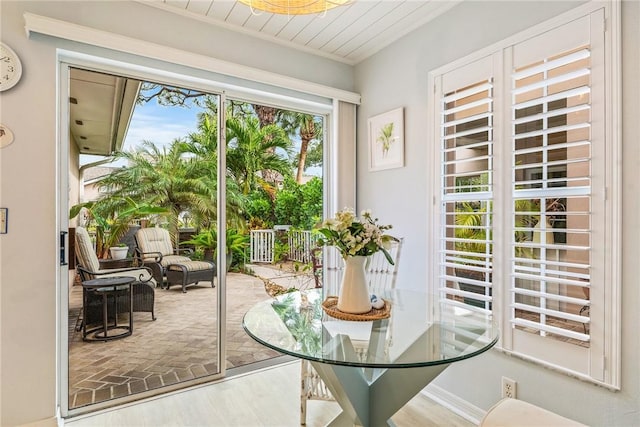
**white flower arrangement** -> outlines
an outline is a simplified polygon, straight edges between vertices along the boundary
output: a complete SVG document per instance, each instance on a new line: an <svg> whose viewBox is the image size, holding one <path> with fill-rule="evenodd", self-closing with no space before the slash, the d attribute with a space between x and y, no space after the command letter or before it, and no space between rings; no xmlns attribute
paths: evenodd
<svg viewBox="0 0 640 427"><path fill-rule="evenodd" d="M391 229L392 225L378 225L378 218L373 218L371 212L367 210L361 212L361 218L357 218L353 210L348 207L336 213L334 218L325 220L317 230L323 236L318 239L319 245L335 246L344 258L352 256L369 256L379 251L383 251L384 255L392 266L394 263L387 249L389 242L398 240L396 238L385 233L385 231Z"/></svg>

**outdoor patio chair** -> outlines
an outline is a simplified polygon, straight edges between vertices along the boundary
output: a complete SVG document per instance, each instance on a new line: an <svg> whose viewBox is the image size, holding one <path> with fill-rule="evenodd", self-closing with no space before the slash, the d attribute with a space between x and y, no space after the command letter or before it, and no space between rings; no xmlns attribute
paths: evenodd
<svg viewBox="0 0 640 427"><path fill-rule="evenodd" d="M143 261L144 265L149 267L152 271L153 277L162 288L166 274L166 270L169 265L193 261L189 257L184 255L193 253L192 249L174 249L169 232L165 229L156 227L138 229L135 235L137 256Z"/></svg>
<svg viewBox="0 0 640 427"><path fill-rule="evenodd" d="M78 262L76 268L80 275L82 281L105 277L122 276L134 277L136 280L132 286L132 303L134 312L150 312L153 320L157 320L154 313L155 295L155 282L152 276L150 269L144 266L140 266L124 268L106 269L100 269L100 263L95 252L91 239L87 230L83 227L77 227L75 233L75 247L76 257ZM100 297L96 297L95 301L89 301L88 319L83 319L83 322L91 323L95 320L102 321L102 303ZM118 305L128 311L128 303Z"/></svg>
<svg viewBox="0 0 640 427"><path fill-rule="evenodd" d="M394 289L396 281L401 247L403 242L402 237L396 241L393 241L388 251L394 263L393 265L389 263L382 252L377 252L370 257L365 267L366 276L369 283L370 294L382 295L386 290ZM300 425L306 425L307 400L334 400L333 396L316 371L308 360L301 359L301 402ZM363 349L358 343L354 342L356 353L366 352L366 345ZM337 269L333 273L333 277L339 283L341 276L341 271ZM327 295L333 295L338 289L332 289ZM362 331L358 331L357 335L362 335Z"/></svg>

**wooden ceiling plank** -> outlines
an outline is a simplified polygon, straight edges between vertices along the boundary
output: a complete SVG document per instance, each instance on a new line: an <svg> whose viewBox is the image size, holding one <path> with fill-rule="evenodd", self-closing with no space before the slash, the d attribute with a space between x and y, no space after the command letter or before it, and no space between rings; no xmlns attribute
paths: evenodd
<svg viewBox="0 0 640 427"><path fill-rule="evenodd" d="M322 17L317 17L313 20L290 41L305 46L315 37L320 33L327 31L333 31L331 28L333 22L338 19L354 5L352 3L351 5L340 7L327 11L326 15Z"/></svg>
<svg viewBox="0 0 640 427"><path fill-rule="evenodd" d="M243 27L248 30L255 31L261 33L267 33L264 28L274 19L274 15L269 13L263 12L256 13L250 13L249 15L243 24Z"/></svg>
<svg viewBox="0 0 640 427"><path fill-rule="evenodd" d="M318 48L326 52L333 52L346 43L366 31L374 30L390 15L397 9L407 2L396 2L384 2L378 3L357 17L356 21L349 25L342 31L330 40L328 40Z"/></svg>
<svg viewBox="0 0 640 427"><path fill-rule="evenodd" d="M320 19L314 15L299 15L287 20L285 25L281 27L278 31L272 34L279 38L284 40L291 41L303 30L315 20Z"/></svg>
<svg viewBox="0 0 640 427"><path fill-rule="evenodd" d="M363 16L367 15L369 11L378 7L379 2L371 4L365 3L355 3L349 8L335 20L324 28L312 39L305 45L319 50L328 42L340 36L340 34L351 26L360 27L360 22Z"/></svg>
<svg viewBox="0 0 640 427"><path fill-rule="evenodd" d="M344 60L349 63L357 63L461 2L463 0L357 0L350 4L333 9L322 15L300 15L296 16L278 15L262 12L253 16L249 7L234 0L155 0L155 4L163 5L165 10L175 10L175 13L190 14L196 19L204 17L214 25L222 25L231 29L235 26L240 31L307 51L338 60Z"/></svg>
<svg viewBox="0 0 640 427"><path fill-rule="evenodd" d="M415 12L393 21L385 28L379 28L375 34L367 38L362 37L360 45L353 48L349 52L346 45L336 51L336 54L342 55L351 59L356 63L374 54L400 38L430 21L460 2L455 0L450 2L430 1L423 4Z"/></svg>
<svg viewBox="0 0 640 427"><path fill-rule="evenodd" d="M252 13L251 9L240 3L236 3L236 5L232 9L228 15L225 21L229 24L236 25L243 28L244 23L248 20Z"/></svg>
<svg viewBox="0 0 640 427"><path fill-rule="evenodd" d="M212 0L189 0L186 8L189 12L205 16L211 7L213 2Z"/></svg>
<svg viewBox="0 0 640 427"><path fill-rule="evenodd" d="M207 16L213 19L224 22L229 14L230 14L235 5L235 2L224 0L213 0L211 5L207 13Z"/></svg>

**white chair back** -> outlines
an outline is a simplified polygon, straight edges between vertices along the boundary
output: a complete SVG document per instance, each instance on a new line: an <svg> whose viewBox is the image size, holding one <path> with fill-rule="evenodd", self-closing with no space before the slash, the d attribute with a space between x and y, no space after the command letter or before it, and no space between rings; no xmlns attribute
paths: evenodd
<svg viewBox="0 0 640 427"><path fill-rule="evenodd" d="M388 251L394 264L390 264L382 251L377 252L370 256L365 267L365 271L369 286L370 293L378 295L389 289L394 289L396 282L401 249L403 238L396 241L392 241Z"/></svg>
<svg viewBox="0 0 640 427"><path fill-rule="evenodd" d="M136 232L135 238L138 246L142 253L146 253L159 252L164 256L173 254L174 252L170 235L167 229L156 227L152 227L148 228L142 228Z"/></svg>
<svg viewBox="0 0 640 427"><path fill-rule="evenodd" d="M95 252L94 247L89 234L84 227L76 227L75 234L75 248L76 256L80 265L85 269L91 272L97 272L100 268L99 261Z"/></svg>

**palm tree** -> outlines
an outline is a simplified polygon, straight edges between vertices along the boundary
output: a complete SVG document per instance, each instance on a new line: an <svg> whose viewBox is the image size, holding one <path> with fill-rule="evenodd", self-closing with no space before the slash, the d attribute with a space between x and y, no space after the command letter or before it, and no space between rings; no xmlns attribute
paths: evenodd
<svg viewBox="0 0 640 427"><path fill-rule="evenodd" d="M277 118L277 114L281 111L274 107L273 107L256 104L252 104L254 110L259 121L261 128L266 126L275 124Z"/></svg>
<svg viewBox="0 0 640 427"><path fill-rule="evenodd" d="M215 195L217 188L217 145L218 131L216 111L210 108L207 112L201 114L199 118L198 132L189 134L187 142L183 145L185 152L192 154L197 160L202 179ZM246 201L246 197L240 190L237 182L232 179L226 179L226 210L227 222L234 227L241 229L245 228L244 208ZM215 223L217 216L205 215L207 209L197 209L191 213L198 227L208 229Z"/></svg>
<svg viewBox="0 0 640 427"><path fill-rule="evenodd" d="M299 118L301 144L298 157L296 180L297 184L302 184L303 173L305 169L307 156L311 141L315 139L320 143L322 139L322 125L317 122L316 117L305 114L296 114Z"/></svg>
<svg viewBox="0 0 640 427"><path fill-rule="evenodd" d="M299 134L301 143L295 164L296 170L296 183L302 184L303 173L307 166L307 155L310 149L319 147L321 152L322 142L322 121L321 117L292 111L284 111L279 118L279 123L291 138ZM313 141L316 141L316 146L312 145Z"/></svg>
<svg viewBox="0 0 640 427"><path fill-rule="evenodd" d="M273 107L256 104L251 104L256 117L257 117L261 128L275 124L282 112L283 111ZM265 170L262 174L262 176L265 181L274 185L278 177L277 171L271 170ZM268 152L272 155L275 151L274 148L267 148ZM271 138L268 134L266 137Z"/></svg>
<svg viewBox="0 0 640 427"><path fill-rule="evenodd" d="M203 176L203 168L196 158L187 156L184 142L178 139L167 148L159 148L149 141L145 141L136 151L116 153L115 158L126 160L129 165L110 174L101 181L100 189L106 192L105 198L120 199L129 198L139 203L166 208L169 212L169 229L174 239L178 237L178 215L184 211L196 212L202 216L215 217L215 208L216 192L210 181Z"/></svg>
<svg viewBox="0 0 640 427"><path fill-rule="evenodd" d="M228 172L237 182L243 194L248 195L253 189L262 188L273 197L276 189L274 183L266 180L265 175L267 171L275 171L284 176L291 175L291 169L286 157L279 155L278 151L288 154L290 143L283 130L274 124L260 127L258 119L254 117L247 117L241 121L232 117L227 119L227 166Z"/></svg>

